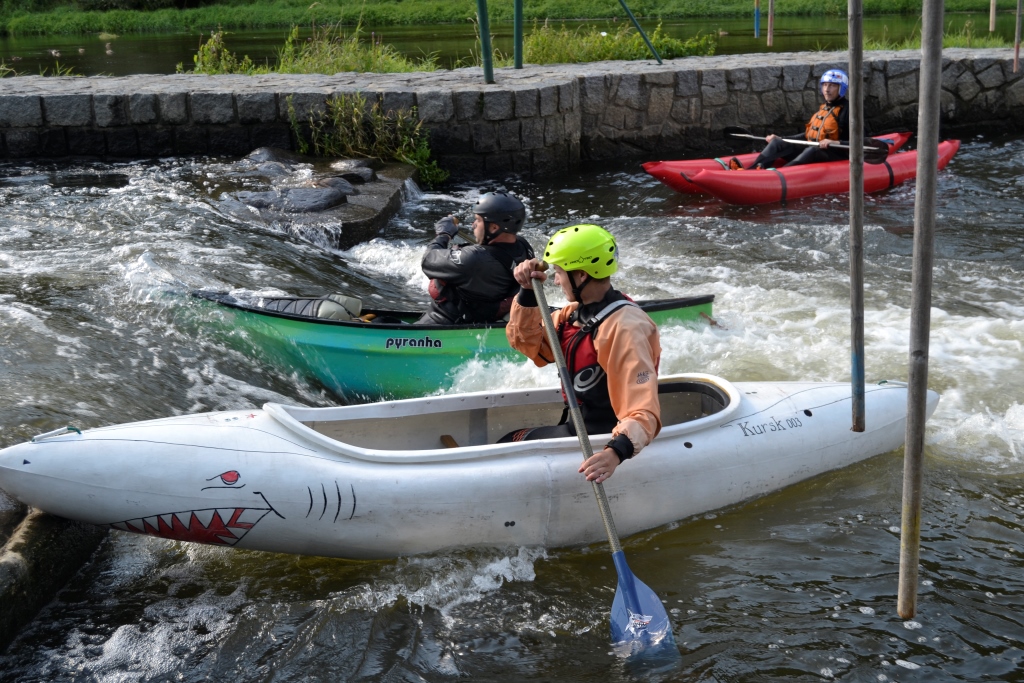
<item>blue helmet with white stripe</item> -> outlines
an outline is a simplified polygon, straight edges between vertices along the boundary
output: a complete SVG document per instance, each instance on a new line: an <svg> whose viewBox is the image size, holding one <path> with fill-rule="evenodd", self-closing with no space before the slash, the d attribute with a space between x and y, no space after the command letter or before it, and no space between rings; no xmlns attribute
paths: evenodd
<svg viewBox="0 0 1024 683"><path fill-rule="evenodd" d="M819 82L819 90L824 83L836 83L840 85L839 97L845 97L848 89L849 81L847 73L840 69L830 69L823 74Z"/></svg>

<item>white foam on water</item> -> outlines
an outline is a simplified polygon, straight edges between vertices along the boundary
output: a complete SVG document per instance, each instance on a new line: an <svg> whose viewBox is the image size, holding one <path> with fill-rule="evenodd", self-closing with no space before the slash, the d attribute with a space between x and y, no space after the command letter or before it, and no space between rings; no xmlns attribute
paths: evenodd
<svg viewBox="0 0 1024 683"><path fill-rule="evenodd" d="M429 282L420 267L425 247L420 245L413 245L403 241L397 242L388 242L378 237L368 242L359 244L348 250L335 252L344 258L352 266L372 276L403 280L408 287L426 292Z"/></svg>

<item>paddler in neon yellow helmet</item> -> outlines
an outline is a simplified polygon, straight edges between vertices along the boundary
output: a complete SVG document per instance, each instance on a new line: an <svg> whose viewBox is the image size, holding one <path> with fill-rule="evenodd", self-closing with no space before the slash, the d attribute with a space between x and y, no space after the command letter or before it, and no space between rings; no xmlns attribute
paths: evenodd
<svg viewBox="0 0 1024 683"><path fill-rule="evenodd" d="M604 448L585 461L579 470L588 480L602 482L612 475L619 464L640 452L661 430L657 375L661 350L657 328L652 319L625 295L613 288L610 278L619 268L619 253L614 237L601 226L586 224L563 228L550 238L542 259L554 267L555 280L570 303L552 315L589 435L612 434ZM544 333L531 278L547 279L539 259L530 259L518 265L512 273L521 288L512 306L506 332L510 345L533 360L539 368L554 361ZM566 411L560 425L516 430L502 438L502 442L576 436Z"/></svg>

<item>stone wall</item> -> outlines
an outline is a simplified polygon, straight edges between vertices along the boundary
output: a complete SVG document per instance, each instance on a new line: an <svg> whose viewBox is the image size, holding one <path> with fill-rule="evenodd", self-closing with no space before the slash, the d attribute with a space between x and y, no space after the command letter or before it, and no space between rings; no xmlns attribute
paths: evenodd
<svg viewBox="0 0 1024 683"><path fill-rule="evenodd" d="M800 130L818 104L817 80L826 69L847 64L846 52L739 55L671 60L660 66L652 62L608 62L496 70L496 85L485 85L479 68L412 74L372 74L233 76L154 76L70 78L21 77L0 79L0 155L7 158L66 157L140 158L192 154L243 155L260 146L295 148L288 113L289 98L300 120L323 108L328 97L358 92L387 109L417 109L443 165L459 175L559 172L577 166L581 160L691 156L723 150L722 127L740 124L757 132ZM1013 73L1011 49L954 49L945 51L941 100L943 135L991 126L1003 130L1024 130L1024 73ZM870 133L916 128L919 52L869 52L865 57L865 113Z"/></svg>

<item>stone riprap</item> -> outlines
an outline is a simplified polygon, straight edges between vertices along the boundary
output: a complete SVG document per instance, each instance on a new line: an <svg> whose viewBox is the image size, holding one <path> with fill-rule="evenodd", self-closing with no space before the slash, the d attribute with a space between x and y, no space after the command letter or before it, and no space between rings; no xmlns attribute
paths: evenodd
<svg viewBox="0 0 1024 683"><path fill-rule="evenodd" d="M325 108L328 97L357 93L389 110L417 108L442 165L460 175L561 171L577 166L580 160L656 157L715 150L723 146L721 129L739 124L758 132L799 130L819 104L816 81L825 70L848 63L845 51L681 58L658 65L651 61L539 66L495 70L497 84L485 85L477 68L409 74L373 74L229 76L188 75L72 78L21 77L0 79L0 152L7 158L80 156L127 158L204 154L243 155L260 146L295 148L288 110L289 97L300 121ZM1011 49L951 49L945 51L941 98L943 134L995 125L1006 131L1024 129L1024 73L1013 73ZM864 58L865 114L871 133L916 128L920 52L868 52Z"/></svg>

